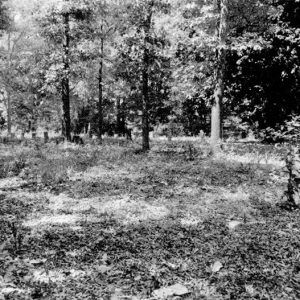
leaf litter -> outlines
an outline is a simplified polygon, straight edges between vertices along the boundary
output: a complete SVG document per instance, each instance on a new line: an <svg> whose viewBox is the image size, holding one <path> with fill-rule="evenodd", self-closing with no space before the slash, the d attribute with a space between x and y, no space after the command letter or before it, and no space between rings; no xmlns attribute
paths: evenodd
<svg viewBox="0 0 300 300"><path fill-rule="evenodd" d="M40 291L48 299L59 299L64 295L69 299L185 299L250 299L257 296L272 299L296 299L299 295L300 278L299 255L300 248L299 227L300 221L299 212L285 212L276 208L275 203L278 192L278 183L273 186L261 185L262 176L268 177L267 166L260 166L259 178L252 175L251 181L247 181L247 172L256 172L249 168L241 170L241 165L230 160L213 161L209 158L189 162L176 154L171 158L153 152L149 155L139 156L139 163L134 157L126 156L126 164L122 161L113 159L113 149L105 166L109 169L110 159L115 168L105 176L105 184L114 183L97 197L75 197L68 182L62 188L62 199L56 195L50 195L51 203L43 200L44 210L35 211L36 198L28 208L26 223L39 219L45 226L23 237L20 250L22 255L17 268L21 267L23 258L31 260L32 275L10 274L11 281L19 291L31 289L31 295L39 295ZM17 262L8 259L14 245L9 241L3 252L5 259L0 260L1 266L9 261L12 266ZM75 193L88 195L89 190L80 190L92 186L81 183ZM6 206L16 210L23 207L22 202L14 201L12 206ZM5 190L1 204L6 205L11 199ZM274 198L274 203L265 203L263 197L267 190L269 199ZM10 236L10 231L1 226L2 236ZM86 175L83 182L94 181L96 177ZM8 294L9 285L5 283L0 288ZM118 163L122 166L122 172L116 177ZM103 175L100 171L96 178L101 182ZM60 216L64 216L66 222L58 222ZM131 177L125 166L136 175ZM156 210L159 217L152 217ZM3 267L0 276L5 276ZM25 200L31 202L29 195Z"/></svg>

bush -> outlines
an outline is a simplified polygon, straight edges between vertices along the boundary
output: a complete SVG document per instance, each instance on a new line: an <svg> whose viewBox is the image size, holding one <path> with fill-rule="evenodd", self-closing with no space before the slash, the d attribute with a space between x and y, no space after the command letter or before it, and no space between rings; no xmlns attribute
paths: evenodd
<svg viewBox="0 0 300 300"><path fill-rule="evenodd" d="M260 135L263 141L269 143L276 143L289 142L294 144L298 144L300 141L300 116L291 116L290 120L286 121L281 127L277 129L271 128L269 127L262 131Z"/></svg>

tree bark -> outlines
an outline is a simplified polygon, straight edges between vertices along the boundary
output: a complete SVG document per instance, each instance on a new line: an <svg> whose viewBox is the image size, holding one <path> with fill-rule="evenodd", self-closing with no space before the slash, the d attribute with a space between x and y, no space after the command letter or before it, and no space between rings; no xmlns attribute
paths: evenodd
<svg viewBox="0 0 300 300"><path fill-rule="evenodd" d="M119 97L117 100L116 106L117 110L117 119L116 128L118 136L121 137L122 133L122 119L121 102Z"/></svg>
<svg viewBox="0 0 300 300"><path fill-rule="evenodd" d="M101 56L99 65L98 80L98 91L99 93L98 98L99 96L98 103L98 138L100 143L102 143L103 125L103 66L104 46L104 38L102 35L101 40L101 47L100 45ZM103 25L101 25L101 33L103 33Z"/></svg>
<svg viewBox="0 0 300 300"><path fill-rule="evenodd" d="M9 30L8 35L8 47L7 60L7 64L8 78L9 82L8 83L8 87L6 88L7 98L7 126L8 134L9 138L12 137L12 118L11 99L10 87L11 81L10 83L11 77L11 64L12 56L11 37L11 33Z"/></svg>
<svg viewBox="0 0 300 300"><path fill-rule="evenodd" d="M69 13L67 13L63 15L64 30L64 38L65 38L63 46L63 58L64 72L62 80L62 91L63 113L63 124L64 122L63 130L63 134L68 141L71 141L71 129L70 106L70 78L69 80L70 74L70 55L69 51L70 43L70 18Z"/></svg>
<svg viewBox="0 0 300 300"><path fill-rule="evenodd" d="M144 29L145 36L144 43L143 67L142 74L142 150L146 152L146 151L150 150L149 125L149 75L148 73L150 61L149 44L150 46L150 33L152 18L152 13L153 3L150 3L149 10L147 18L145 22Z"/></svg>
<svg viewBox="0 0 300 300"><path fill-rule="evenodd" d="M224 85L226 62L226 42L228 27L227 23L228 5L228 0L218 0L219 20L217 28L216 33L218 41L218 45L216 51L216 59L215 80L214 101L212 105L211 114L211 146L213 151L218 150L222 136L222 105L224 93Z"/></svg>
<svg viewBox="0 0 300 300"><path fill-rule="evenodd" d="M143 151L147 151L150 150L149 128L149 116L148 112L149 108L149 101L148 80L149 82L148 73L148 66L149 60L148 55L146 50L145 49L144 60L144 65L142 77L142 129L142 139L143 139L142 143Z"/></svg>
<svg viewBox="0 0 300 300"><path fill-rule="evenodd" d="M8 136L11 137L12 137L12 119L11 114L12 116L11 101L11 95L9 90L7 90L7 124Z"/></svg>

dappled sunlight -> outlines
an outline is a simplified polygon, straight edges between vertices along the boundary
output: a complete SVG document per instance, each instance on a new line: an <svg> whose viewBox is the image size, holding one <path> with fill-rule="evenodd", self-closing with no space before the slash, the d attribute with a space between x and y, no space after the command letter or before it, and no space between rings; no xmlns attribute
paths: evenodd
<svg viewBox="0 0 300 300"><path fill-rule="evenodd" d="M49 195L49 209L53 211L54 212L65 209L67 207L72 207L73 203L77 200L71 198L67 195L63 193L62 193L58 195Z"/></svg>
<svg viewBox="0 0 300 300"><path fill-rule="evenodd" d="M18 177L10 177L8 178L4 178L0 179L0 190L3 189L14 189L19 188L27 182Z"/></svg>
<svg viewBox="0 0 300 300"><path fill-rule="evenodd" d="M224 198L224 200L233 201L233 202L238 201L245 202L249 200L249 193L247 193L243 187L239 187L235 192L230 191L225 189L223 189L221 194L220 195L221 198Z"/></svg>
<svg viewBox="0 0 300 300"><path fill-rule="evenodd" d="M200 216L196 216L192 214L187 214L187 215L180 219L180 221L181 225L186 226L197 226L201 221L202 220L198 217Z"/></svg>
<svg viewBox="0 0 300 300"><path fill-rule="evenodd" d="M57 270L46 271L45 269L36 269L33 273L33 281L45 283L61 283L67 279L67 277L74 278L80 278L87 275L85 271L71 269L70 271L66 270L59 269ZM68 273L68 276L65 274Z"/></svg>
<svg viewBox="0 0 300 300"><path fill-rule="evenodd" d="M90 181L94 179L110 179L108 178L117 179L121 179L125 178L134 180L140 178L141 174L133 172L132 170L129 170L125 168L118 167L118 168L114 167L110 168L110 169L104 166L98 165L100 166L96 166L89 168L84 172L76 172L72 170L70 170L69 175L69 179L72 181L82 180L85 181Z"/></svg>
<svg viewBox="0 0 300 300"><path fill-rule="evenodd" d="M31 219L24 222L23 225L27 227L39 227L51 225L73 225L77 222L81 220L81 216L80 215L72 214L73 215L67 214L58 214L56 215L50 215L40 216L39 218L35 219Z"/></svg>
<svg viewBox="0 0 300 300"><path fill-rule="evenodd" d="M175 185L172 189L173 193L177 195L185 195L189 197L192 197L198 195L200 191L201 191L199 186L198 185L188 186L180 184L179 185ZM169 189L170 191L171 189L171 188Z"/></svg>
<svg viewBox="0 0 300 300"><path fill-rule="evenodd" d="M157 204L150 204L141 199L137 198L136 199L132 198L128 195L111 197L100 197L77 199L72 198L63 193L59 195L52 195L49 199L49 207L51 215L37 217L25 222L24 224L31 227L46 224L64 224L73 225L79 221L97 222L103 213L104 214L110 215L122 223L126 224L129 223L135 223L148 220L159 220L164 218L169 215L169 210L164 206ZM66 211L69 214L61 214Z"/></svg>
<svg viewBox="0 0 300 300"><path fill-rule="evenodd" d="M221 152L216 154L215 160L218 161L225 161L237 163L250 164L257 165L255 164L266 165L272 165L279 168L283 168L285 166L285 162L283 161L282 157L274 154L270 154L264 155L257 153L247 153L239 155L240 154L231 153L227 153Z"/></svg>
<svg viewBox="0 0 300 300"><path fill-rule="evenodd" d="M102 199L100 198L86 199L82 199L75 204L72 208L73 211L79 212L83 212L88 209L94 209L97 214L107 214L111 215L121 222L126 223L134 223L147 220L158 220L163 218L167 216L169 212L167 208L163 206L159 205L153 205L149 204L141 199L133 199L128 195L123 196L111 197Z"/></svg>
<svg viewBox="0 0 300 300"><path fill-rule="evenodd" d="M174 275L197 295L217 295L214 284L205 281L197 282L199 276L220 276L222 281L229 273L230 278L236 278L236 270L239 266L238 262L230 257L239 256L239 250L252 254L246 257L250 266L254 265L252 248L247 246L248 241L255 245L257 236L263 240L262 253L258 255L263 267L270 267L263 254L269 250L270 240L275 246L270 251L281 251L277 244L278 238L285 237L293 238L298 233L296 225L290 229L285 225L289 220L282 221L283 225L273 219L277 214L275 204L283 190L285 177L276 167L253 163L243 163L231 160L234 156L196 158L192 162L181 154L173 157L153 151L146 154L136 156L132 153L128 156L119 155L118 161L109 160L115 155L109 152L95 154L95 160L92 152L87 155L85 147L81 151L60 149L48 156L45 149L36 154L41 160L28 160L28 164L35 173L27 182L19 177L14 177L1 180L3 189L1 193L3 203L8 205L5 211L9 211L10 203L16 212L23 210L21 232L31 232L24 240L25 247L30 247L33 259L31 280L37 285L46 285L69 286L68 295L75 284L84 287L88 278L101 278L99 282L104 282L102 293L112 278L117 278L124 287L128 281L128 269L133 274L136 291L140 285L139 281L146 280L151 284L153 279L152 268L156 265L157 279L167 275L167 285L162 285L158 292L166 292L174 281ZM277 232L269 231L269 222L278 227ZM106 294L112 294L115 287L106 289ZM291 256L295 255L294 250L290 249ZM289 265L293 262L294 258L288 261ZM242 274L249 275L246 270Z"/></svg>
<svg viewBox="0 0 300 300"><path fill-rule="evenodd" d="M300 159L299 52L300 26L298 20L300 8L300 0L274 1L256 0L232 1L128 0L124 1L82 0L0 0L0 300L185 300L258 299L289 300L300 299Z"/></svg>

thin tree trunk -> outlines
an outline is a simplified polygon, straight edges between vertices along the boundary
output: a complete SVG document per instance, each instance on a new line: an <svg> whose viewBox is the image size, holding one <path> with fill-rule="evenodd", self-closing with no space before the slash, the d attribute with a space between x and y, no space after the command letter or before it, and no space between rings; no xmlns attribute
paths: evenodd
<svg viewBox="0 0 300 300"><path fill-rule="evenodd" d="M101 40L101 55L99 67L98 78L99 99L98 100L98 138L100 143L102 143L103 125L103 65L104 45L104 39L102 35ZM103 25L101 25L101 31L103 34Z"/></svg>
<svg viewBox="0 0 300 300"><path fill-rule="evenodd" d="M63 130L63 134L69 142L70 140L71 142L71 129L70 106L70 78L69 80L70 72L70 59L69 55L70 39L70 25L69 14L67 13L63 15L64 19L64 25L65 33L64 31L65 37L65 39L63 47L64 48L63 59L64 68L64 72L62 80L62 91L63 113L63 124L64 122Z"/></svg>
<svg viewBox="0 0 300 300"><path fill-rule="evenodd" d="M144 60L144 65L142 77L143 82L142 89L142 136L143 140L142 143L143 151L147 151L150 150L149 128L149 116L148 112L149 108L149 99L148 80L149 82L148 75L148 66L149 60L148 55L146 50L145 49Z"/></svg>
<svg viewBox="0 0 300 300"><path fill-rule="evenodd" d="M121 104L120 98L118 98L117 101L116 105L117 111L117 122L116 127L117 133L119 137L122 135L122 125L121 123L122 119Z"/></svg>
<svg viewBox="0 0 300 300"><path fill-rule="evenodd" d="M12 52L11 41L11 34L9 30L8 35L8 45L7 64L8 78L9 82L8 83L8 88L6 88L7 96L7 122L8 136L11 137L12 137L12 119L11 114L12 116L11 102L11 98L10 87L9 85L12 83L10 82L11 78L10 71L11 73L11 63L12 55L11 50Z"/></svg>
<svg viewBox="0 0 300 300"><path fill-rule="evenodd" d="M218 150L220 142L222 138L222 105L224 93L224 85L226 61L226 50L227 26L228 0L218 0L218 8L220 13L219 22L216 32L218 40L218 44L216 52L216 63L215 78L216 84L215 82L214 100L211 111L211 146L213 151Z"/></svg>
<svg viewBox="0 0 300 300"><path fill-rule="evenodd" d="M12 137L12 120L11 113L12 115L11 102L11 95L9 90L7 90L7 124L8 136L11 137Z"/></svg>
<svg viewBox="0 0 300 300"><path fill-rule="evenodd" d="M149 34L150 36L150 31L152 19L152 11L153 3L149 7L149 13L146 20L144 28L145 35L144 46L143 66L142 77L142 150L146 152L146 151L150 150L149 125L149 76L148 72L150 61L149 62L150 55L149 51L150 39Z"/></svg>

